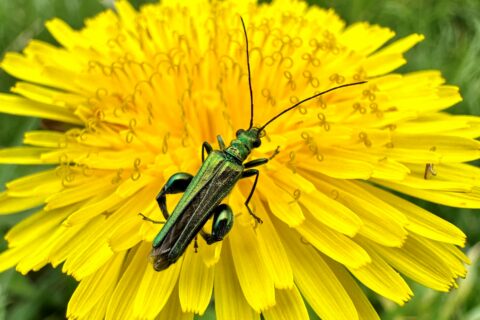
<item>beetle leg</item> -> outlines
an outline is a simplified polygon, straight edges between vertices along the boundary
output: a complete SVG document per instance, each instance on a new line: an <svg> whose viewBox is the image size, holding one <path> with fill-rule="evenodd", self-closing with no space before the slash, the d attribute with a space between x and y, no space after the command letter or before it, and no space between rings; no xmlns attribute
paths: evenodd
<svg viewBox="0 0 480 320"><path fill-rule="evenodd" d="M245 163L244 166L246 168L250 168L261 165L265 164L270 160L274 158L279 152L279 146L277 146L277 147L273 153L269 158L263 158L255 159Z"/></svg>
<svg viewBox="0 0 480 320"><path fill-rule="evenodd" d="M223 139L221 135L217 135L217 139L220 149L221 150L223 151L226 147Z"/></svg>
<svg viewBox="0 0 480 320"><path fill-rule="evenodd" d="M208 156L209 153L210 155L210 153L213 149L211 145L207 142L205 142L207 141L203 142L202 147L202 164L205 160L205 156L204 152L206 151Z"/></svg>
<svg viewBox="0 0 480 320"><path fill-rule="evenodd" d="M141 213L137 214L140 215L143 219L143 220L151 222L155 224L163 224L166 222L162 221L154 220L148 217Z"/></svg>
<svg viewBox="0 0 480 320"><path fill-rule="evenodd" d="M269 161L269 158L258 158L260 159L255 159L248 162L244 163L244 168L249 168L265 164Z"/></svg>
<svg viewBox="0 0 480 320"><path fill-rule="evenodd" d="M273 153L268 159L271 160L280 152L279 150L280 146L277 146Z"/></svg>
<svg viewBox="0 0 480 320"><path fill-rule="evenodd" d="M213 211L213 215L212 230L211 234L208 233L200 229L200 234L205 240L209 245L215 242L223 240L226 235L231 229L233 225L234 218L233 213L230 207L226 204L219 204Z"/></svg>
<svg viewBox="0 0 480 320"><path fill-rule="evenodd" d="M197 253L198 251L198 242L197 240L198 236L195 236L194 241L194 252Z"/></svg>
<svg viewBox="0 0 480 320"><path fill-rule="evenodd" d="M166 194L172 194L181 193L185 191L193 178L191 174L180 172L181 173L176 173L171 176L166 183L157 196L156 200L162 212L163 216L167 219L169 214L166 204Z"/></svg>
<svg viewBox="0 0 480 320"><path fill-rule="evenodd" d="M251 190L250 193L245 202L245 206L246 206L250 214L256 221L256 223L263 223L263 221L257 216L256 216L248 205L255 190L259 175L259 171L256 169L251 169L243 172L241 178L252 177L250 176L255 176L255 179ZM256 160L260 160L262 159L258 159Z"/></svg>

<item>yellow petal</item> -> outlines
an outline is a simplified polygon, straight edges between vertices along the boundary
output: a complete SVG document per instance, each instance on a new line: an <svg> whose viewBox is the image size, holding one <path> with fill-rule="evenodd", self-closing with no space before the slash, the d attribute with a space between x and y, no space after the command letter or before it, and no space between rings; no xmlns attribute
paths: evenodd
<svg viewBox="0 0 480 320"><path fill-rule="evenodd" d="M360 320L380 320L379 316L368 299L363 289L359 287L358 283L354 279L349 272L347 272L343 266L327 258L325 261L346 290L355 306Z"/></svg>
<svg viewBox="0 0 480 320"><path fill-rule="evenodd" d="M424 90L409 90L407 95L395 99L395 108L404 111L416 111L418 117L418 114L424 114L445 109L462 100L457 87L449 86L443 86L436 88L430 83L428 87L421 88Z"/></svg>
<svg viewBox="0 0 480 320"><path fill-rule="evenodd" d="M310 319L308 313L301 295L295 285L292 289L276 290L275 294L276 300L276 305L264 311L263 314L266 320L274 319L272 320L283 319L287 320L290 319L299 319L297 320L306 319L306 320Z"/></svg>
<svg viewBox="0 0 480 320"><path fill-rule="evenodd" d="M71 297L67 309L67 318L84 318L93 308L98 307L98 303L105 297L109 296L113 291L120 272L124 257L124 253L118 253L107 263L95 273L82 280Z"/></svg>
<svg viewBox="0 0 480 320"><path fill-rule="evenodd" d="M24 247L17 247L15 248L10 248L0 253L0 272L2 272L16 265L21 260L24 255Z"/></svg>
<svg viewBox="0 0 480 320"><path fill-rule="evenodd" d="M256 231L259 249L269 273L271 275L274 282L275 288L282 289L289 289L294 286L293 275L288 255L286 253L279 235L272 224L269 215L265 215L263 218L263 223L255 229ZM266 209L261 201L256 201L258 210L265 211Z"/></svg>
<svg viewBox="0 0 480 320"><path fill-rule="evenodd" d="M30 245L34 243L36 239L42 235L50 233L61 224L61 223L70 212L70 211L61 209L48 212L42 210L32 214L11 228L5 236L6 239L11 247L15 247L25 245Z"/></svg>
<svg viewBox="0 0 480 320"><path fill-rule="evenodd" d="M435 169L438 170L438 177L445 180L459 182L470 185L471 187L470 189L480 186L480 168L469 164L457 163L449 163L447 164L439 164L435 166Z"/></svg>
<svg viewBox="0 0 480 320"><path fill-rule="evenodd" d="M452 245L435 241L431 241L415 234L413 237L434 252L437 256L442 257L444 261L448 266L453 273L455 277L465 277L467 273L467 270L465 266L466 262L468 265L470 262L467 256L460 250L456 247Z"/></svg>
<svg viewBox="0 0 480 320"><path fill-rule="evenodd" d="M282 186L283 189L291 192L291 190L301 190L302 193L308 194L315 191L315 187L313 183L312 183L298 172L294 173L289 171L281 170L282 171L272 172L271 176L278 185Z"/></svg>
<svg viewBox="0 0 480 320"><path fill-rule="evenodd" d="M371 177L373 173L374 166L364 161L360 161L350 158L338 157L334 155L327 155L320 161L313 158L299 160L297 167L307 170L315 170L315 171L328 176L339 179L367 179Z"/></svg>
<svg viewBox="0 0 480 320"><path fill-rule="evenodd" d="M50 237L50 233L44 233L34 240L33 244L26 246L22 246L17 248L22 248L25 252L25 248L29 248L27 250L36 245L37 250L34 251L30 250L30 255L25 255L18 261L16 266L16 270L24 275L33 270L34 271L40 270L43 267L49 262L48 256L51 246Z"/></svg>
<svg viewBox="0 0 480 320"><path fill-rule="evenodd" d="M145 256L138 257L139 261L147 267L140 276L138 290L132 299L134 299L133 308L133 318L153 319L160 311L165 312L172 300L178 301L178 291L176 288L183 260L182 257L174 264L167 269L161 272L155 271L152 264L148 262L149 252L151 249L151 243L146 243L147 251ZM176 313L179 314L181 309L178 302L174 305L177 305Z"/></svg>
<svg viewBox="0 0 480 320"><path fill-rule="evenodd" d="M404 213L408 220L406 228L417 234L430 239L463 246L465 244L466 236L459 228L445 220L410 202L383 190L364 183L361 185L371 192L382 198L385 201Z"/></svg>
<svg viewBox="0 0 480 320"><path fill-rule="evenodd" d="M45 208L47 210L63 207L78 202L82 201L99 194L100 192L103 194L108 194L112 192L108 190L113 188L112 179L117 175L113 174L108 174L110 175L90 177L90 181L95 183L85 183L75 187L66 188L62 191L52 195L46 199L47 204Z"/></svg>
<svg viewBox="0 0 480 320"><path fill-rule="evenodd" d="M387 54L375 54L369 57L364 66L367 71L368 69L368 76L373 77L385 74L394 70L401 66L407 62L405 58L401 54L395 53Z"/></svg>
<svg viewBox="0 0 480 320"><path fill-rule="evenodd" d="M190 320L194 319L194 313L189 313L181 312L181 307L179 299L178 290L176 286L175 289L171 295L167 303L155 319L162 320L169 320L173 319L177 320ZM155 304L155 301L151 302Z"/></svg>
<svg viewBox="0 0 480 320"><path fill-rule="evenodd" d="M340 232L351 237L353 237L360 229L362 225L361 219L351 210L337 201L329 197L319 191L313 193L300 196L299 201L310 213L315 219L336 231Z"/></svg>
<svg viewBox="0 0 480 320"><path fill-rule="evenodd" d="M390 180L402 180L410 173L410 169L405 165L399 162L389 158L382 158L377 164L374 168L372 175L373 178L376 178Z"/></svg>
<svg viewBox="0 0 480 320"><path fill-rule="evenodd" d="M427 163L431 162L436 163L441 162L461 162L474 160L480 158L480 142L475 140L460 137L441 135L418 135L396 134L392 136L392 143L394 147L388 149L388 155L405 162L416 163ZM409 150L410 156L401 153L402 150Z"/></svg>
<svg viewBox="0 0 480 320"><path fill-rule="evenodd" d="M437 133L441 134L450 133L454 136L458 136L461 131L467 134L470 129L473 135L469 138L475 138L475 132L478 132L479 120L473 116L455 116L439 114L430 115L430 114L415 121L406 122L396 125L395 132L403 134L428 134ZM468 139L468 136L464 137Z"/></svg>
<svg viewBox="0 0 480 320"><path fill-rule="evenodd" d="M142 213L143 209L143 208L137 211L133 211L136 215L130 215L126 217L120 222L115 225L115 229L111 231L113 233L110 240L110 244L113 250L116 251L127 250L138 243L145 239L139 231L141 227L142 223L141 217L138 216L138 213Z"/></svg>
<svg viewBox="0 0 480 320"><path fill-rule="evenodd" d="M354 305L345 289L335 276L333 272L325 262L321 255L313 248L306 244L302 243L299 236L295 234L280 222L275 222L275 226L279 229L285 239L284 244L291 261L296 285L310 305L322 319L346 319L353 320L358 319L358 315L355 309Z"/></svg>
<svg viewBox="0 0 480 320"><path fill-rule="evenodd" d="M359 268L349 268L350 272L366 286L381 295L401 305L408 301L413 294L413 293L403 278L373 250L368 250L370 247L363 242L360 242L368 251L371 258L371 262Z"/></svg>
<svg viewBox="0 0 480 320"><path fill-rule="evenodd" d="M69 72L73 71L77 73L81 73L83 71L82 64L85 63L84 58L80 55L73 55L69 52L52 44L40 41L34 40L29 42L27 47L25 48L23 52L25 56L44 62L44 65L49 66L55 66L69 71Z"/></svg>
<svg viewBox="0 0 480 320"><path fill-rule="evenodd" d="M156 181L155 177L150 176L145 174L141 174L140 178L136 180L131 179L127 179L121 182L121 184L116 188L115 193L121 197L126 198L130 197L140 190L145 186L150 184L157 189L157 193L161 189L162 185L161 186L161 181Z"/></svg>
<svg viewBox="0 0 480 320"><path fill-rule="evenodd" d="M335 199L353 211L359 216L363 223L359 231L360 234L385 246L401 246L407 235L404 225L407 223L406 217L399 211L352 182L331 179L324 177L323 178L312 176L316 183L318 189L324 193L333 195Z"/></svg>
<svg viewBox="0 0 480 320"><path fill-rule="evenodd" d="M26 197L42 195L48 195L59 191L63 188L62 183L62 179L58 175L58 171L54 170L46 170L48 171L43 171L29 175L16 179L7 183L8 194L14 197Z"/></svg>
<svg viewBox="0 0 480 320"><path fill-rule="evenodd" d="M64 231L60 226L61 221L76 208L74 206L70 208L64 208L50 212L40 212L29 217L25 222L20 224L18 228L16 227L11 230L12 234L8 237L13 238L12 243L18 244L18 248L30 248L34 245L38 250L30 251L30 255L25 255L17 264L17 271L25 274L32 270L37 270L44 266L50 260L47 260L52 249L59 237Z"/></svg>
<svg viewBox="0 0 480 320"><path fill-rule="evenodd" d="M83 38L80 33L73 30L68 24L63 21L59 19L52 19L46 23L46 27L52 35L60 44L66 48L72 48L76 46L81 46L85 43L86 39Z"/></svg>
<svg viewBox="0 0 480 320"><path fill-rule="evenodd" d="M83 253L78 255L74 257L70 257L65 262L62 268L62 271L67 274L71 274L75 279L79 280L97 271L100 266L101 266L112 257L114 253L109 245L105 239L96 239L91 237L92 242L95 241L93 245L89 246Z"/></svg>
<svg viewBox="0 0 480 320"><path fill-rule="evenodd" d="M113 256L113 252L108 244L107 237L109 233L109 229L105 227L105 216L99 216L90 221L88 225L76 228L66 228L62 226L56 229L61 231L57 237L52 237L52 245L49 258L54 266L65 260L62 269L64 273L72 274L75 278L80 279L95 271L99 268Z"/></svg>
<svg viewBox="0 0 480 320"><path fill-rule="evenodd" d="M452 192L465 193L472 192L474 188L472 184L461 181L454 179L449 179L448 175L445 175L437 170L437 166L434 167L434 169L437 173L438 177L432 178L433 175L427 171L427 178L425 178L426 164L422 165L411 165L412 170L412 174L401 181L397 181L397 183L408 187L413 188L435 191L448 191Z"/></svg>
<svg viewBox="0 0 480 320"><path fill-rule="evenodd" d="M143 220L139 213L145 214L155 220L160 220L164 218L160 214L158 204L154 200L158 190L155 185L138 192L136 197L131 197L109 216L107 222L110 226L111 233L109 241L113 251L118 251L127 250L135 245L140 241L145 240L151 241L162 227L149 221ZM148 210L148 208L155 208L157 215L153 216Z"/></svg>
<svg viewBox="0 0 480 320"><path fill-rule="evenodd" d="M194 252L193 245L190 245L186 252L184 254L184 261L180 275L178 288L182 312L192 312L201 315L204 313L211 299L213 289L214 271L214 267L207 267L204 262L202 255ZM197 250L202 250L204 246L207 246L206 242L202 241L199 244L200 248Z"/></svg>
<svg viewBox="0 0 480 320"><path fill-rule="evenodd" d="M267 175L261 175L261 183L257 184L257 189L267 200L271 212L290 226L294 226L300 224L304 219L304 217L300 207L294 200L294 195L286 192L275 184L276 183Z"/></svg>
<svg viewBox="0 0 480 320"><path fill-rule="evenodd" d="M102 320L105 318L105 314L108 301L108 296L106 296L101 298L97 305L92 308L83 318L83 319Z"/></svg>
<svg viewBox="0 0 480 320"><path fill-rule="evenodd" d="M237 276L244 295L249 304L255 311L260 312L275 304L274 287L274 283L271 275L269 274L262 257L255 234L250 225L244 226L237 223L230 233L228 239L230 245Z"/></svg>
<svg viewBox="0 0 480 320"><path fill-rule="evenodd" d="M261 317L250 306L246 300L236 275L234 263L231 256L230 245L224 245L222 250L221 257L218 264L215 266L214 295L216 316L218 320L241 320L258 319Z"/></svg>
<svg viewBox="0 0 480 320"><path fill-rule="evenodd" d="M44 68L35 61L24 56L18 53L6 53L3 60L0 65L2 69L6 71L13 76L20 79L45 85L49 86L53 86L53 82L47 77L45 77ZM33 112L42 112L42 110L37 110ZM22 98L18 98L17 102L18 101L22 101ZM8 96L15 97L15 96L8 95Z"/></svg>
<svg viewBox="0 0 480 320"><path fill-rule="evenodd" d="M130 319L133 311L132 305L135 301L136 295L144 277L147 268L151 268L151 266L147 263L149 254L151 248L147 242L139 246L131 260L129 262L128 266L119 279L116 287L110 298L106 312L105 319L109 320L112 319Z"/></svg>
<svg viewBox="0 0 480 320"><path fill-rule="evenodd" d="M121 204L125 200L114 193L107 196L102 199L103 200L96 201L92 204L86 204L80 209L71 214L68 218L64 223L66 225L71 225L84 223L89 220L105 212L113 211L111 209Z"/></svg>
<svg viewBox="0 0 480 320"><path fill-rule="evenodd" d="M45 153L48 153L51 149L44 148L30 147L12 147L14 148L0 149L0 163L5 164L52 164L60 162L58 158L55 159L45 160L40 157Z"/></svg>
<svg viewBox="0 0 480 320"><path fill-rule="evenodd" d="M383 49L377 52L378 55L396 53L403 53L407 51L419 42L423 40L425 36L418 34L413 34L408 36L401 39L397 40Z"/></svg>
<svg viewBox="0 0 480 320"><path fill-rule="evenodd" d="M9 94L0 94L0 112L17 115L36 117L54 120L79 125L83 122L69 110L65 108L54 105L37 102L17 96Z"/></svg>
<svg viewBox="0 0 480 320"><path fill-rule="evenodd" d="M385 180L373 180L377 183L386 187L414 197L441 204L454 207L469 208L476 208L480 207L480 193L474 190L468 193L458 192L435 191L413 188L396 183L384 181Z"/></svg>
<svg viewBox="0 0 480 320"><path fill-rule="evenodd" d="M386 248L373 243L371 245L387 262L399 271L415 281L435 290L446 292L451 288L454 282L455 274L449 267L444 257L440 257L435 251L432 246L427 243L420 242L412 237L409 237L402 248Z"/></svg>
<svg viewBox="0 0 480 320"><path fill-rule="evenodd" d="M218 263L219 259L220 261L220 256L222 248L223 241L222 241L209 245L204 245L201 253L204 264L208 267L211 267Z"/></svg>
<svg viewBox="0 0 480 320"><path fill-rule="evenodd" d="M69 93L62 92L46 87L41 86L26 82L17 82L11 91L31 100L50 105L55 105L61 107L71 106L78 105L84 103L85 99L83 97Z"/></svg>
<svg viewBox="0 0 480 320"><path fill-rule="evenodd" d="M357 268L370 262L370 258L366 251L349 237L337 232L318 222L310 216L307 216L306 222L295 228L306 240L321 252L333 259L347 266Z"/></svg>
<svg viewBox="0 0 480 320"><path fill-rule="evenodd" d="M8 195L8 192L0 192L0 215L9 214L19 212L36 207L44 203L45 199L44 195L37 196L23 197L12 197Z"/></svg>
<svg viewBox="0 0 480 320"><path fill-rule="evenodd" d="M344 44L355 48L355 51L367 55L375 51L382 46L385 42L394 37L395 33L389 29L375 25L371 25L367 23L364 22L360 23L355 23L349 26L341 35L340 39Z"/></svg>
<svg viewBox="0 0 480 320"><path fill-rule="evenodd" d="M25 133L24 138L24 143L34 146L46 147L53 148L57 148L62 146L62 143L66 143L66 138L64 134L59 132L42 130L43 131L32 131Z"/></svg>

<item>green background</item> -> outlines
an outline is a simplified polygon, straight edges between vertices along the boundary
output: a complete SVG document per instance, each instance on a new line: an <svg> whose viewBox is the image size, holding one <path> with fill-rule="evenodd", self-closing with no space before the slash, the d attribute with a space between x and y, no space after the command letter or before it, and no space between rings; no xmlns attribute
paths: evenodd
<svg viewBox="0 0 480 320"><path fill-rule="evenodd" d="M426 36L425 40L407 53L408 65L401 68L401 72L426 69L440 69L449 83L460 86L464 101L450 110L451 113L480 115L478 97L480 90L480 70L478 62L480 58L480 0L436 0L415 1L411 0L395 1L362 0L354 1L339 0L335 1L309 1L324 7L333 7L346 22L367 21L389 27L397 33L397 38L413 33L420 33ZM45 20L55 17L63 19L75 28L81 28L84 18L89 17L112 5L112 1L104 0L0 0L0 58L8 51L21 51L32 37L55 43L44 27ZM45 268L40 271L29 273L26 278L11 270L0 274L0 319L63 319L68 300L75 287L75 282L58 270ZM368 292L382 319L480 319L480 296L479 263L472 266L468 277L459 290L449 294L438 293L411 283L416 296L405 307L401 308ZM420 202L423 206L461 227L468 236L467 250L479 254L480 246L475 244L480 243L480 215L478 210L461 210ZM0 147L20 145L24 132L39 126L39 120L0 114ZM26 166L13 166L1 165L0 170L0 191L8 180L39 169ZM28 212L9 216L0 216L0 236L4 233ZM0 69L0 90L5 93L14 84L14 80ZM214 311L212 305L201 319L214 319ZM130 1L136 6L152 1ZM0 251L6 247L5 240L0 240Z"/></svg>

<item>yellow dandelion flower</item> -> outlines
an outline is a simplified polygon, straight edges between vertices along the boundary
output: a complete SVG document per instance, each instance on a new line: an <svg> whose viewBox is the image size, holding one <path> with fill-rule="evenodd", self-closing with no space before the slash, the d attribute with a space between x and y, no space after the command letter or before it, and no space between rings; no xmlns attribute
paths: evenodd
<svg viewBox="0 0 480 320"><path fill-rule="evenodd" d="M51 263L80 282L68 305L67 317L82 319L192 319L195 314L203 314L213 297L217 319L258 319L260 313L267 319L308 319L306 303L323 319L372 319L379 318L359 284L401 305L413 296L405 278L440 291L448 291L465 272L466 257L458 247L465 244L465 236L458 228L389 191L391 190L451 207L480 208L479 169L463 162L480 158L480 118L472 116L453 116L441 111L462 100L457 87L446 85L439 72L430 70L406 74L390 73L406 62L402 54L424 38L418 33L385 45L395 34L389 29L364 23L347 26L335 13L292 0L278 0L266 5L243 1L166 1L135 10L125 1L116 2L116 11L106 11L87 21L84 29L77 31L56 18L46 25L60 47L33 40L22 54L8 53L0 66L19 80L10 94L0 94L0 112L39 117L55 121L51 129L25 133L24 146L0 150L0 162L34 165L52 165L50 169L11 181L0 195L0 214L8 214L39 206L39 210L11 229L6 236L9 248L0 255L0 271L14 266L23 274ZM285 108L313 94L343 84L367 80L366 84L340 89L303 104L269 125L261 147L253 150L249 159L269 158L279 145L279 154L259 169L261 173L250 206L264 223L258 226L244 204L253 185L249 179L240 180L225 200L233 210L235 223L225 239L210 246L199 236L197 253L192 242L178 261L159 273L148 262L153 240L162 227L140 217L139 212L154 220L164 219L155 198L169 177L176 172L196 173L201 165L202 142L216 143L217 133L230 142L239 128L246 129L250 120L245 41L239 16L245 18L249 42L256 126L260 126ZM168 196L168 207L173 209L179 196ZM211 230L211 220L203 230Z"/></svg>

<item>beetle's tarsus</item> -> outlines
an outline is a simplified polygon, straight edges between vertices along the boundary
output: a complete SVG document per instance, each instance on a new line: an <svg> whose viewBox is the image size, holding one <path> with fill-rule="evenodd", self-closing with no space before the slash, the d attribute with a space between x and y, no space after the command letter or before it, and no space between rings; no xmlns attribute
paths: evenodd
<svg viewBox="0 0 480 320"><path fill-rule="evenodd" d="M164 221L160 221L154 220L148 217L141 213L139 213L137 214L141 216L143 220L151 222L157 224L162 224L166 223Z"/></svg>
<svg viewBox="0 0 480 320"><path fill-rule="evenodd" d="M279 150L280 146L277 146L273 153L268 159L271 160L278 154L279 154L280 151Z"/></svg>
<svg viewBox="0 0 480 320"><path fill-rule="evenodd" d="M253 212L249 207L247 203L246 205L250 215L254 218L255 222L255 224L254 228L256 228L258 225L263 223L263 220L259 217L253 213Z"/></svg>

